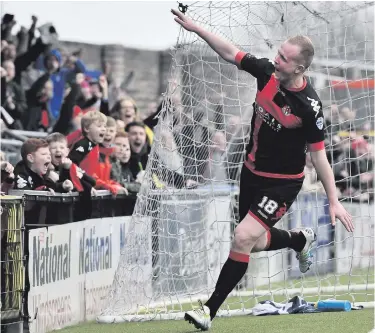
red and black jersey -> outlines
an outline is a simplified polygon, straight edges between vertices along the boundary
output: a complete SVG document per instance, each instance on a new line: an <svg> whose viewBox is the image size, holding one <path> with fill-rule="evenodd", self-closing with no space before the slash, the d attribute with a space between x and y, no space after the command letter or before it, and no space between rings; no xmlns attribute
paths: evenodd
<svg viewBox="0 0 375 333"><path fill-rule="evenodd" d="M86 137L83 137L75 143L71 149L68 156L72 161L73 163L70 169L70 177L75 187L79 191L83 191L84 188L90 188L96 184L95 179L100 169L99 160L99 146L92 142ZM84 171L83 178L79 180L77 173L79 171Z"/></svg>
<svg viewBox="0 0 375 333"><path fill-rule="evenodd" d="M255 101L253 105L254 111L251 122L251 137L246 151L245 164L252 172L261 176L273 178L302 178L305 164L305 155L307 151L315 151L324 149L324 122L321 101L312 86L304 78L304 85L299 89L287 89L280 85L274 74L275 68L273 64L269 59L256 57L248 53L239 52L236 57L237 66L254 76L257 80L257 92Z"/></svg>

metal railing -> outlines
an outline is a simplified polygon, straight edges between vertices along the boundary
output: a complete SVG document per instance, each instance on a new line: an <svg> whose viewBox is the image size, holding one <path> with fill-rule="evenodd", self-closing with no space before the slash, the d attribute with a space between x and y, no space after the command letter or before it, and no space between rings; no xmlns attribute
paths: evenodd
<svg viewBox="0 0 375 333"><path fill-rule="evenodd" d="M3 196L1 199L1 332L6 331L7 327L12 326L14 331L22 332L23 328L24 306L25 278L24 233L24 202L22 197L18 196Z"/></svg>

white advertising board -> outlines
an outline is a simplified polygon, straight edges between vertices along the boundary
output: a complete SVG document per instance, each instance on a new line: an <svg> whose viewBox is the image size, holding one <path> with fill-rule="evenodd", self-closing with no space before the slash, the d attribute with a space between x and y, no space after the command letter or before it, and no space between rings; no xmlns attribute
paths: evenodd
<svg viewBox="0 0 375 333"><path fill-rule="evenodd" d="M29 234L29 270L30 290L28 300L28 308L31 318L35 317L30 326L30 333L42 333L72 325L87 320L92 320L98 315L103 306L114 277L120 257L121 252L129 238L127 234L132 217L116 217L112 218L94 219L46 228L31 230ZM145 263L143 270L147 276L152 275L150 260ZM147 235L149 239L145 243L148 253L151 253L151 235ZM144 288L151 293L151 282L144 281ZM137 227L131 238L138 239L141 235L137 235Z"/></svg>

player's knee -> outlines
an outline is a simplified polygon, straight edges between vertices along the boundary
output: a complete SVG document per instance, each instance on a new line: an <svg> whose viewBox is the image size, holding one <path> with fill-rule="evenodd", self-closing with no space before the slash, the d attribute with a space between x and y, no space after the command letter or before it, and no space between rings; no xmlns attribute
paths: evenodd
<svg viewBox="0 0 375 333"><path fill-rule="evenodd" d="M265 232L263 235L258 238L256 242L251 251L252 253L259 252L263 251L267 246L268 242L267 234Z"/></svg>
<svg viewBox="0 0 375 333"><path fill-rule="evenodd" d="M251 230L238 226L235 230L233 244L236 249L244 251L250 251L256 243L258 237L254 235L251 231Z"/></svg>

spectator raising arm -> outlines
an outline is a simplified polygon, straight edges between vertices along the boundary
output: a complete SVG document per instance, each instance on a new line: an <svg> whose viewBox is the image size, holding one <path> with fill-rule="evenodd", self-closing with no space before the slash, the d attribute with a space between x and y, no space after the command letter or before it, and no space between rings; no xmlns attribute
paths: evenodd
<svg viewBox="0 0 375 333"><path fill-rule="evenodd" d="M75 83L71 84L71 89L67 96L65 97L63 105L62 105L59 118L54 127L52 132L59 132L68 135L72 128L71 122L73 117L73 112L75 104L76 106L77 99L79 95L79 85Z"/></svg>

